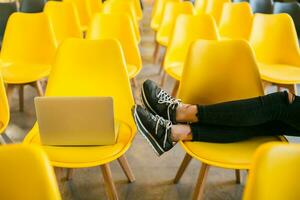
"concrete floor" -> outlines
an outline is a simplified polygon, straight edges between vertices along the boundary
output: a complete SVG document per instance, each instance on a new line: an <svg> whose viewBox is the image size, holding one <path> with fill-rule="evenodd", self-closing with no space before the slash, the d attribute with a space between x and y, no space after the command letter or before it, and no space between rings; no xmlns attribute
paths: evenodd
<svg viewBox="0 0 300 200"><path fill-rule="evenodd" d="M137 134L132 146L126 154L136 178L134 183L129 184L122 170L117 162L111 162L111 168L118 193L121 200L137 200L141 199L148 200L163 200L191 199L194 188L200 167L200 163L194 159L190 164L180 182L176 185L171 183L184 156L184 152L178 144L172 151L158 158L151 148L141 135ZM99 167L83 169L75 170L72 181L64 181L61 190L62 195L64 200L78 200L83 199L88 200L107 199L101 172ZM235 175L233 170L227 170L212 167L209 172L208 179L205 186L204 199L215 200L222 200L241 199L246 176L245 172L242 172L242 184L235 184ZM35 113L33 103L33 99L36 94L32 88L26 86L25 93L25 111L21 113L18 110L18 102L17 93L16 91L11 103L11 122L5 134L13 141L17 143L22 141L28 131L32 126L35 121ZM143 68L137 79L140 85L147 78L155 80L160 80L158 73L158 65L152 65L152 56L154 45L154 35L150 28L150 2L145 1L145 7L144 18L142 22L142 33L141 52L143 59ZM168 78L165 89L170 92L175 81ZM135 89L136 101L140 103L139 94L139 89ZM299 138L288 138L292 141L300 142ZM270 92L275 88L269 88ZM9 141L7 137L5 141Z"/></svg>

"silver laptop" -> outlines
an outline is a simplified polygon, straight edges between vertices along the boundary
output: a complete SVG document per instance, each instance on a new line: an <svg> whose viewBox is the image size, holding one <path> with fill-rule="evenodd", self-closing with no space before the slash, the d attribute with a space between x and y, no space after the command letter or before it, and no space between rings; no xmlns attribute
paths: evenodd
<svg viewBox="0 0 300 200"><path fill-rule="evenodd" d="M114 118L113 99L110 97L35 97L35 105L40 134L40 138L43 145L73 146L82 145L110 145L115 144L119 126L117 122L116 124Z"/></svg>

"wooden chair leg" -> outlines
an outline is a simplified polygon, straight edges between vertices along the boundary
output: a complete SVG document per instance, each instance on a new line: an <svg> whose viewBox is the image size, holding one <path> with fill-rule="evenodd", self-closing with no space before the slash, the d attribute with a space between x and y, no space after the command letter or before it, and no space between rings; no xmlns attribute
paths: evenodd
<svg viewBox="0 0 300 200"><path fill-rule="evenodd" d="M176 184L178 183L184 172L187 167L192 159L192 157L188 154L186 153L184 158L176 174L175 178L173 182Z"/></svg>
<svg viewBox="0 0 300 200"><path fill-rule="evenodd" d="M289 92L293 93L293 94L297 95L297 85L295 84L276 84L277 88L285 88L289 90Z"/></svg>
<svg viewBox="0 0 300 200"><path fill-rule="evenodd" d="M297 85L295 84L289 84L291 85L287 85L287 89L292 93L296 95L297 95Z"/></svg>
<svg viewBox="0 0 300 200"><path fill-rule="evenodd" d="M24 85L20 84L19 87L19 111L22 112L24 111Z"/></svg>
<svg viewBox="0 0 300 200"><path fill-rule="evenodd" d="M131 80L133 87L137 88L138 84L136 78L137 77L132 78Z"/></svg>
<svg viewBox="0 0 300 200"><path fill-rule="evenodd" d="M176 97L179 86L179 84L180 82L176 80L172 93L172 96L175 97Z"/></svg>
<svg viewBox="0 0 300 200"><path fill-rule="evenodd" d="M66 178L68 181L72 179L73 177L74 169L68 168L67 170L67 174Z"/></svg>
<svg viewBox="0 0 300 200"><path fill-rule="evenodd" d="M35 83L33 84L36 90L37 90L38 96L44 96L44 92L40 81L35 81L37 82L33 82Z"/></svg>
<svg viewBox="0 0 300 200"><path fill-rule="evenodd" d="M109 199L114 200L118 200L118 197L116 188L112 178L112 175L111 170L108 163L101 165L101 168L105 184L107 186L107 190L109 198Z"/></svg>
<svg viewBox="0 0 300 200"><path fill-rule="evenodd" d="M54 167L54 171L55 173L58 186L62 194L63 188L63 184L61 178L62 180L62 172L63 174L62 168L56 167Z"/></svg>
<svg viewBox="0 0 300 200"><path fill-rule="evenodd" d="M164 72L164 62L166 54L166 52L164 52L160 66L159 73L157 74L162 74L160 73Z"/></svg>
<svg viewBox="0 0 300 200"><path fill-rule="evenodd" d="M209 168L209 166L210 165L203 163L202 164L199 174L195 190L193 196L193 200L201 200L203 196L204 186L206 179Z"/></svg>
<svg viewBox="0 0 300 200"><path fill-rule="evenodd" d="M153 62L154 64L158 63L159 56L160 52L160 44L157 42L155 42L155 47L153 55Z"/></svg>
<svg viewBox="0 0 300 200"><path fill-rule="evenodd" d="M131 183L135 181L135 179L134 175L132 171L125 155L121 156L119 159L118 157L118 161L124 172L127 177L129 182Z"/></svg>
<svg viewBox="0 0 300 200"><path fill-rule="evenodd" d="M15 86L10 84L7 84L6 90L6 94L7 96L8 102L11 102L11 99L13 95L13 93Z"/></svg>
<svg viewBox="0 0 300 200"><path fill-rule="evenodd" d="M160 83L160 86L163 87L167 77L167 75L165 71L161 72L163 73L162 76Z"/></svg>
<svg viewBox="0 0 300 200"><path fill-rule="evenodd" d="M235 172L236 180L236 184L240 184L241 183L240 170L236 169Z"/></svg>

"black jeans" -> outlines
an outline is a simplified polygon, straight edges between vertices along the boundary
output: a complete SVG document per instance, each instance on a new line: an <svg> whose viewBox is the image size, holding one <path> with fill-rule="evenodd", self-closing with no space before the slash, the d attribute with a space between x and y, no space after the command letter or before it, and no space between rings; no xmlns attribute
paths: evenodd
<svg viewBox="0 0 300 200"><path fill-rule="evenodd" d="M211 105L198 105L198 111L197 115L199 122L191 124L193 141L218 142L222 143L239 141L242 140L257 136L268 136L281 135L300 136L300 97L296 96L293 102L289 103L288 92L277 92L268 95L242 100L227 102Z"/></svg>

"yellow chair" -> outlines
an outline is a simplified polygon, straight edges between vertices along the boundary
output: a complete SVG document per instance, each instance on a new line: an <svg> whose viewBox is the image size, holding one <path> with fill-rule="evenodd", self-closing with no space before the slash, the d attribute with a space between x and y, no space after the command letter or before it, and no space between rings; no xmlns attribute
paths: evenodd
<svg viewBox="0 0 300 200"><path fill-rule="evenodd" d="M112 39L104 40L87 40L74 38L66 40L60 47L57 54L56 60L50 75L46 91L46 96L111 96L114 100L115 119L120 122L119 133L116 144L112 145L87 147L66 147L44 146L40 142L38 125L37 122L25 138L24 143L41 145L47 154L52 165L56 167L69 168L83 168L88 167L101 166L104 179L109 189L109 196L113 199L118 199L115 186L112 179L109 163L117 158L130 182L134 182L134 177L131 171L124 154L129 148L136 133L136 129L131 114L131 108L134 104L130 85L125 66L125 62L120 45L117 41Z"/></svg>
<svg viewBox="0 0 300 200"><path fill-rule="evenodd" d="M257 66L252 50L246 41L242 40L229 40L219 41L199 40L192 44L188 55L185 64L182 77L179 88L178 98L182 99L183 102L193 104L201 104L205 105L240 99L249 98L263 95L263 91ZM202 162L202 166L200 170L199 175L194 194L194 199L200 199L202 195L206 176L208 172L209 166L213 166L231 169L236 169L237 182L239 182L239 169L249 169L252 162L252 156L258 146L269 141L280 141L284 139L283 137L256 137L248 140L232 143L185 142L179 142L186 152L186 155L178 171L174 182L177 183L188 165L192 158L194 158Z"/></svg>
<svg viewBox="0 0 300 200"><path fill-rule="evenodd" d="M155 1L156 5L153 11L153 13L151 19L151 23L150 25L153 30L156 31L159 29L160 23L161 23L164 12L165 6L168 2L181 2L181 0L157 0Z"/></svg>
<svg viewBox="0 0 300 200"><path fill-rule="evenodd" d="M300 177L300 173L299 169L300 163L300 144L294 144L268 143L261 146L257 151L254 156L253 164L251 168L246 186L244 193L243 200L268 200L266 199L275 200L280 200L284 199L288 200L293 200L300 199L299 181Z"/></svg>
<svg viewBox="0 0 300 200"><path fill-rule="evenodd" d="M44 95L39 80L48 76L49 75L56 50L56 43L54 34L48 17L45 13L36 13L32 14L24 13L15 13L9 18L4 37L0 57L0 68L4 82L8 84L7 93L8 99L10 99L13 88L17 86L20 87L20 110L23 111L23 89L24 85L29 84L35 87L39 95Z"/></svg>
<svg viewBox="0 0 300 200"><path fill-rule="evenodd" d="M54 31L56 38L58 44L59 44L67 38L72 37L78 38L82 38L83 36L80 25L79 17L73 4L69 2L48 1L45 6L44 8L44 12L48 15Z"/></svg>
<svg viewBox="0 0 300 200"><path fill-rule="evenodd" d="M242 2L238 3L226 3L224 4L222 13L219 25L219 32L221 36L221 37L231 39L242 39L249 40L252 25L253 15L252 10L249 3L245 2Z"/></svg>
<svg viewBox="0 0 300 200"><path fill-rule="evenodd" d="M10 117L10 111L7 99L5 87L2 77L1 72L0 75L0 134L4 133L4 132L8 125Z"/></svg>
<svg viewBox="0 0 300 200"><path fill-rule="evenodd" d="M143 15L141 6L139 0L124 0L126 1L122 0L109 0L107 1L114 2L114 1L117 2L115 1L120 2L129 2L132 6L134 10L136 15L136 18L139 22L142 19Z"/></svg>
<svg viewBox="0 0 300 200"><path fill-rule="evenodd" d="M92 18L92 14L93 15L91 7L90 2L89 0L64 0L62 1L70 2L74 3L75 6L79 16L81 28L82 31L86 31Z"/></svg>
<svg viewBox="0 0 300 200"><path fill-rule="evenodd" d="M209 0L195 0L194 6L195 8L196 13L199 14L204 14L206 11L207 1Z"/></svg>
<svg viewBox="0 0 300 200"><path fill-rule="evenodd" d="M167 47L169 43L176 20L177 16L181 14L194 14L193 5L191 2L168 2L165 7L161 23L157 32L156 37L156 45L154 55L154 62L156 63L158 59L159 55L159 50L160 46L162 46Z"/></svg>
<svg viewBox="0 0 300 200"><path fill-rule="evenodd" d="M262 80L272 83L274 83L280 87L287 87L291 92L296 93L297 91L294 84L300 83L300 55L297 35L292 18L287 14L274 14L270 15L266 14L255 14L253 21L252 31L250 37L250 43L253 47L259 64L259 68Z"/></svg>
<svg viewBox="0 0 300 200"><path fill-rule="evenodd" d="M139 24L137 19L136 14L130 2L112 1L114 2L108 1L109 2L105 2L105 3L103 6L102 12L106 14L106 13L123 14L128 14L133 24L135 35L137 41L139 44L141 40L140 33Z"/></svg>
<svg viewBox="0 0 300 200"><path fill-rule="evenodd" d="M185 2L177 3L171 2L166 5L163 16L162 21L158 30L156 38L157 42L161 45L167 47L169 43L170 38L172 34L173 28L176 21L177 16L181 14L193 14L193 6L191 2Z"/></svg>
<svg viewBox="0 0 300 200"><path fill-rule="evenodd" d="M89 0L90 7L92 15L96 14L97 13L101 12L102 8L102 1L100 0Z"/></svg>
<svg viewBox="0 0 300 200"><path fill-rule="evenodd" d="M169 75L177 81L173 91L174 97L178 88L179 82L181 78L184 64L190 45L192 42L198 39L202 39L215 40L219 39L217 27L214 20L210 15L204 14L194 15L179 15L176 21L171 38L170 43L167 49L165 59L163 64L165 72ZM164 74L162 80L162 86L164 82L165 73Z"/></svg>
<svg viewBox="0 0 300 200"><path fill-rule="evenodd" d="M230 2L232 1L229 0L207 0L206 9L205 8L205 13L212 15L215 19L217 24L219 24L220 18L222 14L223 6L225 3Z"/></svg>
<svg viewBox="0 0 300 200"><path fill-rule="evenodd" d="M143 18L143 13L140 2L139 0L128 0L132 2L133 2L135 10L137 15L137 19L140 20Z"/></svg>
<svg viewBox="0 0 300 200"><path fill-rule="evenodd" d="M135 39L134 34L133 28L130 20L127 15L113 14L96 14L87 33L87 39L91 39L95 40L100 39L105 39L112 38L117 40L120 42L125 57L128 74L129 78L134 78L138 74L142 67L142 63L141 56L139 51L138 44Z"/></svg>
<svg viewBox="0 0 300 200"><path fill-rule="evenodd" d="M0 199L13 200L57 200L61 200L59 189L57 184L53 168L51 166L46 154L39 148L35 146L23 145L20 144L16 145L6 145L0 147L0 163L1 161L0 170L1 181L0 194Z"/></svg>
<svg viewBox="0 0 300 200"><path fill-rule="evenodd" d="M164 1L155 0L153 2L152 0L152 5L151 16L151 20L155 14L157 10L158 4L163 2Z"/></svg>

